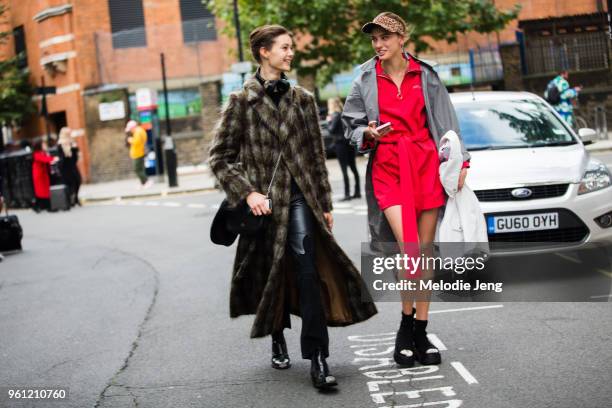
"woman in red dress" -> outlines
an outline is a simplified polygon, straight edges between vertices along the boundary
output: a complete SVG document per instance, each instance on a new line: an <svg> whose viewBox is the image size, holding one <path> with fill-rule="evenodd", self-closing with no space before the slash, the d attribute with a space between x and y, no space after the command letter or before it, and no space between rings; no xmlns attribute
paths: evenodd
<svg viewBox="0 0 612 408"><path fill-rule="evenodd" d="M58 160L47 153L47 147L46 142L38 141L33 144L33 155L32 172L34 191L36 202L34 208L37 213L43 209L50 210L50 165Z"/></svg>
<svg viewBox="0 0 612 408"><path fill-rule="evenodd" d="M395 14L386 12L380 14L372 21L363 26L362 31L370 35L376 56L361 66L361 73L355 81L345 104L343 115L347 136L362 152L371 151L366 178L366 192L370 230L373 243L397 242L401 252L415 257L417 248L427 254L435 235L439 209L445 204L445 194L439 178L439 162L437 146L442 136L451 129L460 134L457 120L445 87L431 67L404 51L404 45L409 36L405 21ZM402 319L396 338L394 360L402 366L413 366L415 358L422 364L440 364L440 353L428 340L426 330L428 320L430 292L413 292L402 292ZM462 188L469 166L469 154L462 145L464 160L458 187ZM421 276L427 278L432 272L422 269ZM384 129L378 127L386 124L391 124Z"/></svg>

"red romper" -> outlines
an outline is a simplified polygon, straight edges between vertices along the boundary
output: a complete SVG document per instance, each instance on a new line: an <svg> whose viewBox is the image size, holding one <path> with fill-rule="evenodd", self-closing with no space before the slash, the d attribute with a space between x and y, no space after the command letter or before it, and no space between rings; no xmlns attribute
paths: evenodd
<svg viewBox="0 0 612 408"><path fill-rule="evenodd" d="M396 205L402 205L402 215L403 237L405 243L418 243L417 217L424 210L443 206L445 202L445 194L439 178L439 161L436 143L428 130L427 117L421 79L421 65L411 57L399 92L392 79L384 73L379 59L376 65L380 124L391 122L393 130L381 138L373 160L372 177L374 193L381 210Z"/></svg>

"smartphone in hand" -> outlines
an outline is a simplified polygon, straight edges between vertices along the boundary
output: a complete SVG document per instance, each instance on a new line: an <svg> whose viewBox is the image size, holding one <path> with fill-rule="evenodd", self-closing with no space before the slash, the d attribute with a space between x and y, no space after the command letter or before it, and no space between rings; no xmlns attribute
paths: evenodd
<svg viewBox="0 0 612 408"><path fill-rule="evenodd" d="M391 122L388 122L376 127L376 131L379 133L381 133L381 131L384 131L390 128L391 126Z"/></svg>

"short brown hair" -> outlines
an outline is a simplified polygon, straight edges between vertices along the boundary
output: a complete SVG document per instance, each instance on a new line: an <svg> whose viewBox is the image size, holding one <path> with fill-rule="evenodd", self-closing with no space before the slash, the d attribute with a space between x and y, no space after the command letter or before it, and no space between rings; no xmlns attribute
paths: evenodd
<svg viewBox="0 0 612 408"><path fill-rule="evenodd" d="M285 34L292 36L292 33L284 27L280 25L264 25L256 28L249 34L249 42L252 55L258 63L261 63L261 57L259 52L262 47L268 50L270 50L276 38Z"/></svg>

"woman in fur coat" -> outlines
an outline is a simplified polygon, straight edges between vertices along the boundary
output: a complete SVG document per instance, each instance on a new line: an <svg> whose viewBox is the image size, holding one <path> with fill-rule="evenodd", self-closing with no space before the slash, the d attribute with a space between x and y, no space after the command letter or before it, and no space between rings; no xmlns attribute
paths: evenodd
<svg viewBox="0 0 612 408"><path fill-rule="evenodd" d="M311 379L316 389L337 386L336 379L330 374L326 361L329 355L327 326L345 326L366 320L377 312L357 269L335 240L331 232L333 224L331 194L319 125L318 110L313 95L299 86L292 86L284 74L290 71L293 54L293 40L290 32L280 25L257 27L250 35L250 47L255 59L260 65L255 75L245 82L243 90L231 94L216 128L209 159L210 168L225 192L230 205L235 205L245 198L254 215L268 217L264 229L258 236L240 235L233 269L230 298L230 316L235 317L246 314L256 314L250 337L272 336L272 367L278 369L290 368L290 362L282 329L290 326L290 312L302 318L301 345L302 358L311 360ZM264 195L274 173L274 179L269 196ZM270 210L267 199L273 203Z"/></svg>

